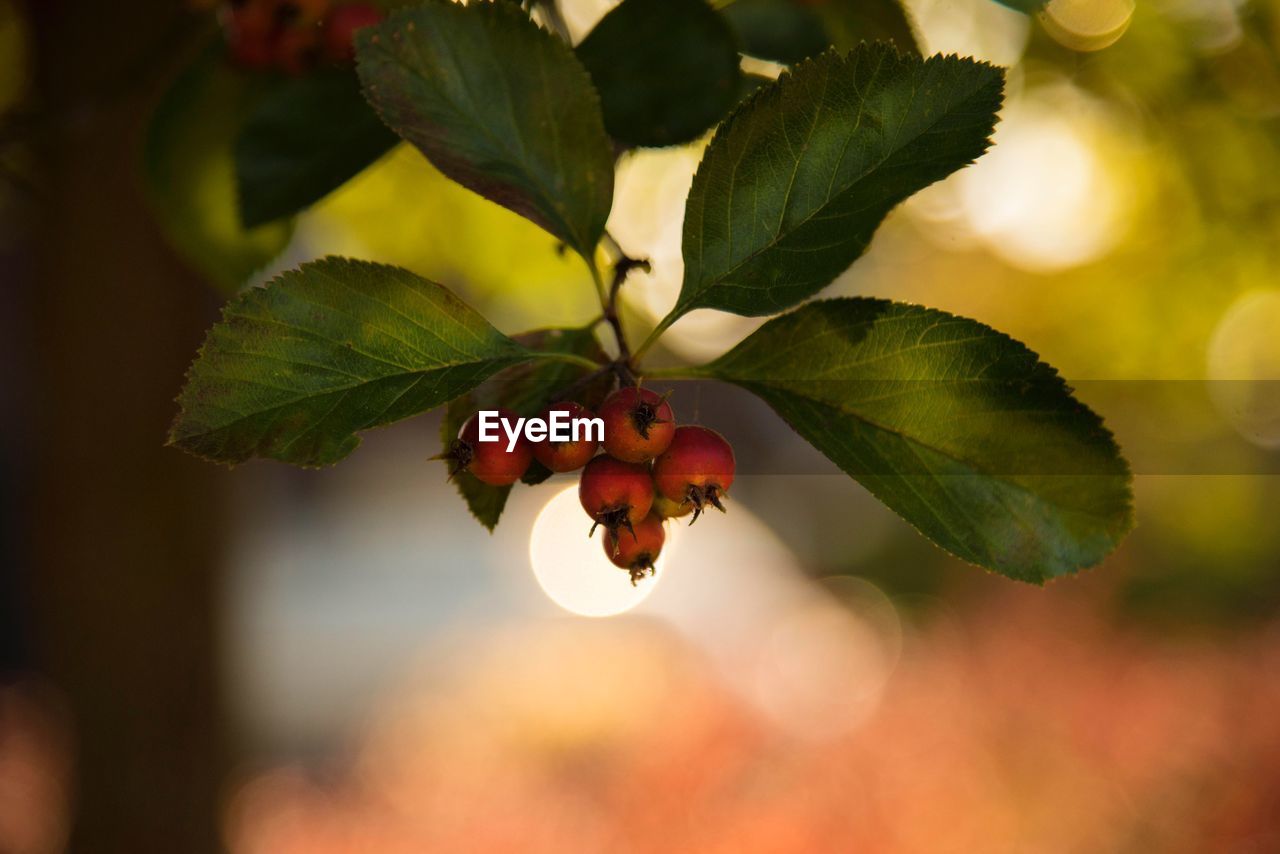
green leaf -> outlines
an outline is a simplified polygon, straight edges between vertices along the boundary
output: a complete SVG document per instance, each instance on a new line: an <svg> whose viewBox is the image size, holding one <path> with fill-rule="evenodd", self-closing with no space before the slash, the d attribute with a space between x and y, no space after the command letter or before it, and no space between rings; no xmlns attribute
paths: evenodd
<svg viewBox="0 0 1280 854"><path fill-rule="evenodd" d="M820 291L864 252L875 230L891 209L910 195L973 161L987 149L1001 99L1003 76L998 68L971 60L937 56L924 61L878 44L863 46L844 57L830 52L800 65L740 105L716 133L693 180L687 204L683 235L684 279L678 303L666 323L694 308L707 307L753 316L781 311Z"/></svg>
<svg viewBox="0 0 1280 854"><path fill-rule="evenodd" d="M511 486L495 486L484 483L467 471L460 471L452 480L474 518L482 524L489 532L493 532L504 510L512 488ZM451 439L442 435L445 440L446 449ZM456 436L456 427L453 432Z"/></svg>
<svg viewBox="0 0 1280 854"><path fill-rule="evenodd" d="M763 75L748 73L744 73L741 77L735 99L737 101L742 101L749 97L762 87L769 85L773 82L773 78Z"/></svg>
<svg viewBox="0 0 1280 854"><path fill-rule="evenodd" d="M441 426L442 448L447 451L466 420L478 410L505 407L524 417L539 414L544 407L553 401L552 396L572 385L589 373L583 366L549 360L516 365L506 369L471 391L450 402ZM591 328L540 330L515 337L518 342L532 351L566 353L604 362L606 358ZM490 531L495 529L512 487L500 487L484 484L465 470L454 477L455 484L474 516ZM613 375L607 375L579 390L572 398L592 410L596 409L611 389ZM553 474L535 461L522 481L530 486L541 482Z"/></svg>
<svg viewBox="0 0 1280 854"><path fill-rule="evenodd" d="M264 287L248 290L225 307L222 320L211 329L179 398L180 412L172 429L170 443L199 456L233 465L256 455L308 467L333 463L350 454L359 443L357 432L397 421L447 402L502 369L530 358L530 352L499 332L444 287L396 267L328 257L283 274Z"/></svg>
<svg viewBox="0 0 1280 854"><path fill-rule="evenodd" d="M862 42L884 41L895 43L902 52L920 53L908 15L899 0L827 0L817 3L800 0L733 0L720 11L732 27L744 54L785 64L793 64L814 56L831 46L843 51L857 47Z"/></svg>
<svg viewBox="0 0 1280 854"><path fill-rule="evenodd" d="M194 267L226 293L234 293L254 274L277 257L291 238L292 223L284 220L247 229L242 226L237 208L232 146L244 121L278 83L274 78L236 69L226 60L224 48L219 44L204 51L177 78L157 106L146 132L142 173L148 198L167 240Z"/></svg>
<svg viewBox="0 0 1280 854"><path fill-rule="evenodd" d="M862 42L884 41L892 42L903 52L917 54L921 52L908 14L899 0L832 0L815 6L815 12L821 16L832 45L841 51L852 49Z"/></svg>
<svg viewBox="0 0 1280 854"><path fill-rule="evenodd" d="M234 149L241 219L247 228L294 214L316 202L349 180L392 148L399 138L384 125L363 98L354 72L335 68L288 81L262 99L245 124Z"/></svg>
<svg viewBox="0 0 1280 854"><path fill-rule="evenodd" d="M818 301L768 322L732 350L696 373L729 381L759 395L804 438L933 541L959 557L1016 579L1038 583L1096 564L1118 544L1133 524L1128 466L1101 419L1077 400L1057 373L1022 344L977 322L935 310L876 299L855 298Z"/></svg>
<svg viewBox="0 0 1280 854"><path fill-rule="evenodd" d="M740 63L734 38L724 20L702 0L623 0L596 25L575 51L588 70L600 94L606 131L615 139L628 146L664 146L692 141L720 121L733 105L741 76Z"/></svg>
<svg viewBox="0 0 1280 854"><path fill-rule="evenodd" d="M598 97L584 68L567 45L532 22L517 5L476 1L465 6L444 0L429 0L422 5L397 12L378 25L362 29L357 36L358 69L366 97L388 126L421 150L441 172L470 189L530 219L585 257L590 257L603 232L613 198L613 153L603 125Z"/></svg>
<svg viewBox="0 0 1280 854"><path fill-rule="evenodd" d="M831 44L823 22L817 11L808 5L790 0L734 0L719 13L728 21L744 54L785 64L796 63L821 52Z"/></svg>

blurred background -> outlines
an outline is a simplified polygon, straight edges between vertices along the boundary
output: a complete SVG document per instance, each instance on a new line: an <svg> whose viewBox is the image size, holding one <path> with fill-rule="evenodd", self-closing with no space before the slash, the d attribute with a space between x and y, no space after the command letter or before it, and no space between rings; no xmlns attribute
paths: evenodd
<svg viewBox="0 0 1280 854"><path fill-rule="evenodd" d="M139 852L695 851L1280 852L1280 168L1280 3L1269 0L1055 0L1032 18L988 0L912 0L907 4L925 51L977 56L1010 68L1008 99L992 152L894 212L863 259L829 290L919 302L984 320L1035 348L1106 418L1135 467L1138 528L1103 566L1038 590L992 576L944 555L801 443L765 407L732 390L679 383L675 410L721 430L734 442L742 472L728 513L674 534L655 582L632 588L587 539L570 479L516 492L495 535L473 523L436 462L438 415L377 431L339 468L305 472L266 462L222 470L161 447L185 369L233 283L332 252L399 263L453 287L506 332L589 321L594 301L587 273L537 228L449 183L404 145L292 223L239 233L227 193L226 113L199 108L175 121L194 164L166 187L183 203L158 215L142 172L145 127L162 91L210 33L209 12L166 1L0 0L0 723L0 853ZM627 251L654 263L624 289L637 329L666 313L680 283L680 221L701 144L623 155L610 229ZM660 360L697 362L722 351L754 327L748 319L694 313L675 326ZM563 15L579 39L610 6L604 0L568 0Z"/></svg>

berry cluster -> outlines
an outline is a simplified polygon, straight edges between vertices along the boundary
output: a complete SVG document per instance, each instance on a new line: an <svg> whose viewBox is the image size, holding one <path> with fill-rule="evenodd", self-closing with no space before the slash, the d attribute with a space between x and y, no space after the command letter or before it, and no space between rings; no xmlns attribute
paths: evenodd
<svg viewBox="0 0 1280 854"><path fill-rule="evenodd" d="M553 473L583 469L578 490L581 504L593 521L589 535L599 526L604 526L603 549L613 564L630 572L632 583L651 573L665 539L663 521L692 514L691 525L708 505L724 511L722 500L734 480L735 461L731 446L718 432L696 425L677 426L670 402L651 390L627 386L614 391L602 404L598 414L604 425L602 454L595 439L561 442L531 442L522 436L514 441L481 442L478 414L466 421L444 458L451 462L451 477L464 469L483 482L495 486L512 485L526 473L534 458ZM574 418L593 418L590 412L575 402L557 402L544 409L541 418L549 422L552 412L563 412ZM516 415L508 410L499 410L500 417L514 422Z"/></svg>
<svg viewBox="0 0 1280 854"><path fill-rule="evenodd" d="M233 59L243 67L258 70L276 69L292 75L301 75L323 64L350 64L354 59L353 36L357 29L379 22L383 17L382 11L374 4L362 2L332 4L331 0L231 0L222 11L223 26Z"/></svg>

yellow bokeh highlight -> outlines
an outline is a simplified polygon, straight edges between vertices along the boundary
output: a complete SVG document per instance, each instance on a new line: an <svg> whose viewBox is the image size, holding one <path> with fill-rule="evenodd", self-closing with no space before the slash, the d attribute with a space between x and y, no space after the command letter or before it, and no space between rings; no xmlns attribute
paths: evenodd
<svg viewBox="0 0 1280 854"><path fill-rule="evenodd" d="M500 327L508 330L583 324L600 312L588 267L578 255L560 249L557 239L527 220L444 177L416 149L403 144L303 215L299 225L299 241L319 254L340 254L401 265L456 290Z"/></svg>
<svg viewBox="0 0 1280 854"><path fill-rule="evenodd" d="M1114 44L1127 30L1136 7L1136 0L1051 0L1039 17L1046 30L1058 43L1073 50L1085 52L1101 50Z"/></svg>
<svg viewBox="0 0 1280 854"><path fill-rule="evenodd" d="M1222 317L1209 344L1207 365L1211 395L1222 413L1239 433L1250 442L1265 448L1280 448L1280 363L1280 289L1257 289L1241 295Z"/></svg>

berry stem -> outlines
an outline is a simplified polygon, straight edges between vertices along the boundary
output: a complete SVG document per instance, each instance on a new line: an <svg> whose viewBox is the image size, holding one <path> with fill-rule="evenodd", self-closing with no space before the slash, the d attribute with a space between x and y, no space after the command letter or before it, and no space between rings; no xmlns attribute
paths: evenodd
<svg viewBox="0 0 1280 854"><path fill-rule="evenodd" d="M649 266L647 261L632 259L624 255L615 265L604 318L613 330L618 345L619 355L619 366L625 369L627 373L631 373L632 363L632 355L623 329L618 310L618 294L621 286L631 269L638 268L647 270ZM633 376L631 380L634 385Z"/></svg>
<svg viewBox="0 0 1280 854"><path fill-rule="evenodd" d="M624 385L638 385L634 360L621 321L618 306L618 297L622 284L633 269L650 270L649 260L629 257L616 240L606 232L606 237L616 256L613 267L612 279L606 291L598 265L593 262L589 265L602 301L602 320L612 328L618 351L618 357L610 366Z"/></svg>

